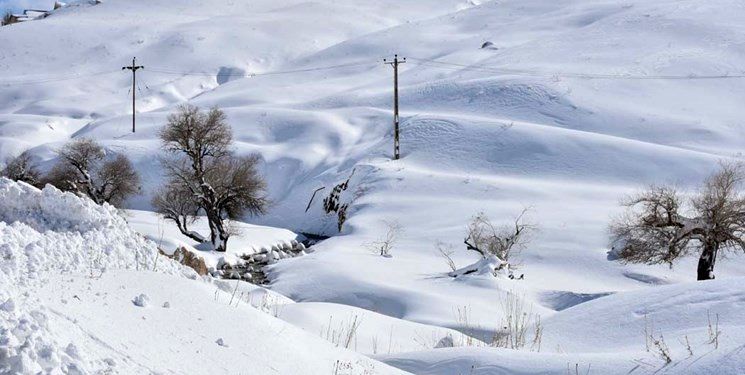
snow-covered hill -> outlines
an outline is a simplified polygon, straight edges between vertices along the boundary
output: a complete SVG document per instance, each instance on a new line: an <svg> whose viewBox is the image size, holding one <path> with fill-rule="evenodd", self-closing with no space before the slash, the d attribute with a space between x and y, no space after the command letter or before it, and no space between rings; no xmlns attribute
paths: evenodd
<svg viewBox="0 0 745 375"><path fill-rule="evenodd" d="M333 373L334 369L343 367L353 373L400 373L394 369L351 352L336 348L329 343L254 308L248 296L266 294L244 282L239 296L234 296L238 288L219 282L211 283L198 277L195 272L159 255L155 244L134 232L112 206L97 206L92 201L61 192L49 185L43 191L2 178L0 183L0 234L0 370L2 374L62 373L67 374L110 373L208 373L214 371L229 373Z"/></svg>
<svg viewBox="0 0 745 375"><path fill-rule="evenodd" d="M273 205L268 215L246 221L302 232L335 233L335 216L321 214L318 198L306 213L306 206L314 190L339 184L355 171L343 199L352 203L343 233L318 245L312 255L281 261L270 268L271 289L300 302L284 319L316 334L322 321L346 322L357 307L374 311L360 327L359 351L406 370L422 373L484 373L564 373L577 362L603 373L653 372L662 368L672 373L738 373L737 354L745 337L736 307L743 303L736 287L745 275L745 257L736 254L718 262L716 283L694 284L696 259L686 259L671 270L664 266L624 265L608 260L607 226L621 196L647 184L669 182L690 190L723 159L740 159L745 136L743 102L745 98L745 6L740 1L542 0L464 1L218 1L110 0L94 6L83 3L55 11L49 18L0 28L0 157L17 154L28 147L47 169L53 161L55 149L72 137L94 137L112 150L130 155L144 180L143 194L128 202L128 209L149 210L149 196L162 179L157 132L175 106L185 101L204 107L224 107L241 153L260 152ZM546 342L540 354L484 348L439 349L406 355L372 350L373 330L402 325L399 347L414 350L410 334L429 326L438 338L446 328L492 336L500 326L499 297L521 294L544 319ZM530 207L529 219L541 228L521 257L523 281L483 277L454 280L445 275L449 269L434 247L438 240L452 245L458 267L478 259L462 245L467 220L481 210L497 222L508 222L525 207ZM392 162L392 70L381 62L396 53L407 58L400 71L402 160ZM646 352L639 321L645 312L664 314L660 328L672 350L675 367ZM707 327L706 309L727 323L720 348L694 343L695 365L678 340L687 335L698 340ZM405 230L390 259L376 256L364 247L386 231L382 220L398 220ZM131 134L131 74L120 70L135 56L146 68L138 73L138 130ZM597 335L575 333L587 322ZM690 319L674 320L694 305ZM663 313L652 306L670 298ZM148 223L135 223L139 231L147 231Z"/></svg>

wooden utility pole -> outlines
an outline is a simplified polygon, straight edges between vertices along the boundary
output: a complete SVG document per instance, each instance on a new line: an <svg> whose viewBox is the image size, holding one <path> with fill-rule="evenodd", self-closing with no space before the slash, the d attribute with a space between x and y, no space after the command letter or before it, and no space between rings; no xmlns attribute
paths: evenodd
<svg viewBox="0 0 745 375"><path fill-rule="evenodd" d="M392 66L394 70L394 154L393 156L394 160L398 160L400 156L399 128L399 112L398 89L398 65L406 62L406 58L399 60L398 56L394 55L393 61L388 61L387 59L383 59L384 64L388 64Z"/></svg>
<svg viewBox="0 0 745 375"><path fill-rule="evenodd" d="M131 70L133 74L132 79L132 112L133 110L132 117L132 132L135 133L135 110L136 88L136 71L140 69L144 69L144 66L140 66L136 65L136 57L133 57L132 64L131 66L126 66L122 67L122 70Z"/></svg>

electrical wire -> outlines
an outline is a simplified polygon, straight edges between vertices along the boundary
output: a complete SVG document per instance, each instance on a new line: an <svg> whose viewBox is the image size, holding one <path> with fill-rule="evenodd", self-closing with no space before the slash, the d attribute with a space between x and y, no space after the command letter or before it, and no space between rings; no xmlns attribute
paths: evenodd
<svg viewBox="0 0 745 375"><path fill-rule="evenodd" d="M233 73L219 74L222 77L240 77L244 78L260 76L291 74L317 71L330 70L341 68L360 66L373 66L378 64L368 63L351 63L349 64L343 64L327 66L308 68L279 71L271 71L260 73ZM148 68L147 71L156 73L189 76L214 76L218 74L202 72L187 72L155 67L157 68Z"/></svg>
<svg viewBox="0 0 745 375"><path fill-rule="evenodd" d="M536 77L555 78L603 79L632 80L696 80L719 79L740 79L745 78L745 75L741 74L734 75L730 74L720 75L697 75L693 74L685 75L643 75L621 74L608 74L565 72L548 72L542 71L499 68L482 65L470 65L454 63L436 60L410 57L407 59L419 62L423 65L436 68L459 70L471 70L496 73L501 74L516 75Z"/></svg>
<svg viewBox="0 0 745 375"><path fill-rule="evenodd" d="M724 79L740 79L745 78L745 74L699 75L694 74L684 75L647 75L568 72L557 71L553 72L533 70L502 68L484 65L472 64L464 64L424 58L408 57L408 60L417 62L421 65L433 68L461 71L477 71L498 74L550 78L604 79L621 80L701 80ZM184 76L198 76L213 77L217 75L224 77L233 77L246 78L253 77L305 73L309 72L331 70L352 67L375 66L379 63L350 63L344 64L287 70L270 71L259 73L228 73L224 74L203 72L185 71L156 67L147 68L144 72ZM86 74L79 74L63 76L23 80L0 81L0 86L26 85L57 82L104 75L119 72L119 69Z"/></svg>
<svg viewBox="0 0 745 375"><path fill-rule="evenodd" d="M121 70L112 70L110 71L103 71L95 73L83 74L69 75L65 76L44 78L36 79L24 80L0 81L0 86L26 85L33 84L45 83L58 82L77 79L88 77L98 76L115 73Z"/></svg>

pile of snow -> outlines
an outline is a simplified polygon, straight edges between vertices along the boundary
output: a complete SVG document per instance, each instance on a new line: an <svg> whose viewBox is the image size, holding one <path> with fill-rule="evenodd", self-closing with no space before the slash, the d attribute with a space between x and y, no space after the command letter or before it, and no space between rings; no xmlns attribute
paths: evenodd
<svg viewBox="0 0 745 375"><path fill-rule="evenodd" d="M38 299L33 292L48 287L49 279L61 274L97 278L109 269L145 269L174 274L194 275L191 271L159 255L154 244L147 241L127 226L125 220L109 205L98 206L89 200L70 193L62 192L51 186L39 190L27 184L0 178L0 373L32 373L55 370L70 373L84 372L90 365L82 361L74 343L70 341L57 341L49 322L49 311L42 307L45 301Z"/></svg>
<svg viewBox="0 0 745 375"><path fill-rule="evenodd" d="M2 178L0 182L0 267L0 298L11 298L15 289L38 285L50 274L55 273L96 275L111 269L145 269L171 273L189 272L176 264L159 256L156 246L130 228L114 207L107 204L100 206L87 199L68 192L63 192L48 184L42 191L27 184Z"/></svg>

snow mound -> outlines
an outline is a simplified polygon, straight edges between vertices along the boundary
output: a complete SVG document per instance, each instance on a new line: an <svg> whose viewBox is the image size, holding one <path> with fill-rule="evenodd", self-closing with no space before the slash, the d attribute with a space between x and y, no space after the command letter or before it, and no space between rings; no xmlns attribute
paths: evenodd
<svg viewBox="0 0 745 375"><path fill-rule="evenodd" d="M0 181L0 199L3 203L0 207L0 220L8 223L21 222L39 232L50 230L55 231L74 231L85 232L99 228L114 227L114 218L118 217L115 208L109 205L100 206L89 200L81 198L71 193L64 193L50 185L41 190L22 182L16 182L2 177Z"/></svg>
<svg viewBox="0 0 745 375"><path fill-rule="evenodd" d="M43 306L45 302L35 297L33 292L47 287L50 278L59 275L83 275L94 280L110 269L144 269L196 277L191 271L158 254L157 248L130 228L114 207L108 205L98 206L88 199L60 191L49 185L41 191L29 185L2 178L0 182L0 302L0 373L36 373L41 371L55 373L85 373L90 365L77 352L72 342L55 342L54 327L49 324L49 311Z"/></svg>
<svg viewBox="0 0 745 375"><path fill-rule="evenodd" d="M28 286L35 280L42 280L47 273L71 273L95 275L110 269L147 269L170 273L190 272L175 263L161 258L154 243L147 241L128 226L124 218L119 215L114 207L107 204L100 206L87 199L68 192L63 192L50 185L41 190L24 183L2 178L0 182L0 258L0 298L5 299L20 287Z"/></svg>

